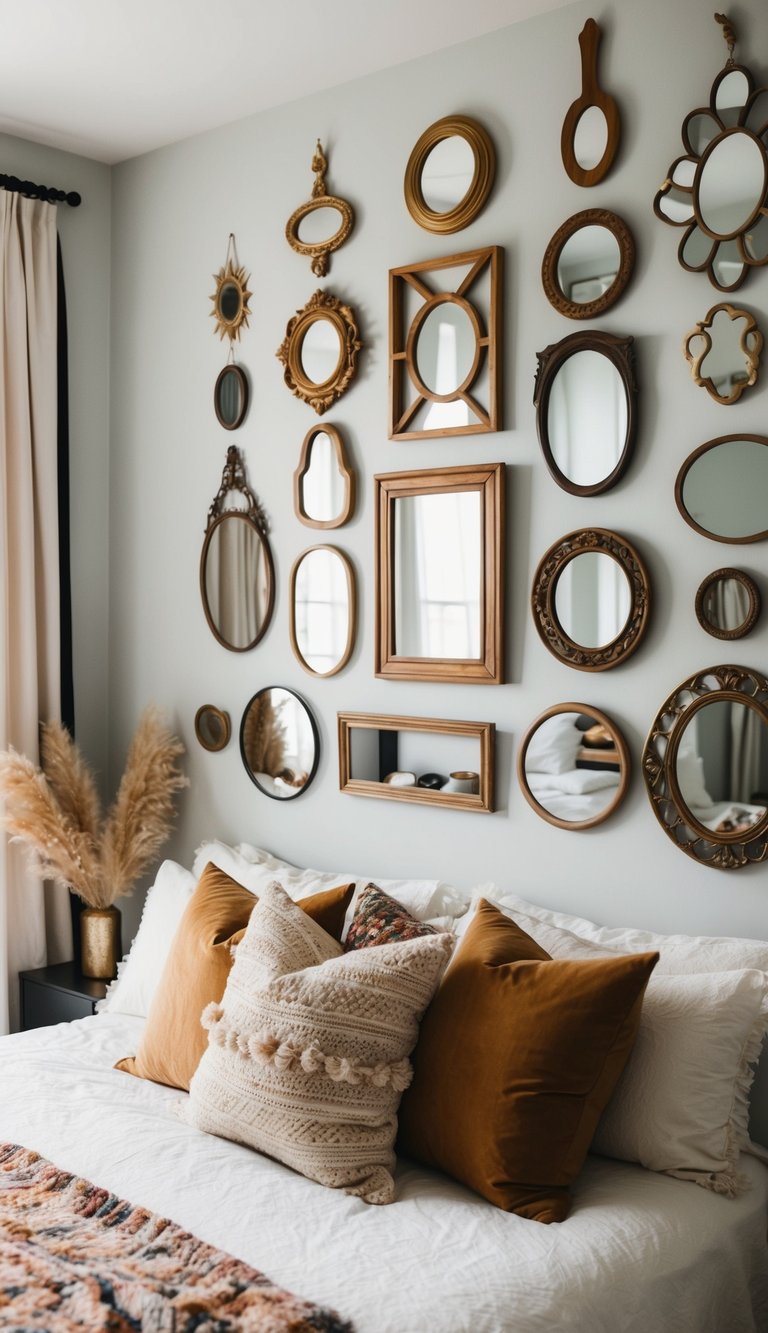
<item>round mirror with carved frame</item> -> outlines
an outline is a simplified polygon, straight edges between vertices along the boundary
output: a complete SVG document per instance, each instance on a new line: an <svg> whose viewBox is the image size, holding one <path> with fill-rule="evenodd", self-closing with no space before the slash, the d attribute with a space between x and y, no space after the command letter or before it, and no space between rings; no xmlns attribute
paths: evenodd
<svg viewBox="0 0 768 1333"><path fill-rule="evenodd" d="M217 641L230 651L243 652L255 647L263 637L270 623L274 602L274 568L267 533L267 519L260 504L248 486L239 452L235 446L230 446L219 489L209 509L200 563L200 590L206 620Z"/></svg>
<svg viewBox="0 0 768 1333"><path fill-rule="evenodd" d="M683 353L690 366L692 377L697 386L704 387L714 400L726 406L737 402L745 390L757 382L760 357L764 341L754 316L745 310L723 303L710 308L704 320L698 322L683 340Z"/></svg>
<svg viewBox="0 0 768 1333"><path fill-rule="evenodd" d="M405 201L409 212L418 225L433 233L448 234L462 230L476 218L486 203L494 182L496 161L494 146L489 134L479 122L467 116L455 115L442 118L429 127L420 137L412 151L407 164L404 182Z"/></svg>
<svg viewBox="0 0 768 1333"><path fill-rule="evenodd" d="M539 816L557 827L576 831L593 827L609 818L624 798L629 783L630 759L627 744L615 723L591 704L563 703L549 708L531 724L523 738L517 760L518 779L525 798Z"/></svg>
<svg viewBox="0 0 768 1333"><path fill-rule="evenodd" d="M322 278L328 271L330 263L330 254L341 246L350 235L354 224L354 213L351 205L344 199L328 193L325 181L327 159L318 139L312 162L315 178L310 199L294 211L286 225L286 238L290 246L298 253L310 258L312 273Z"/></svg>
<svg viewBox="0 0 768 1333"><path fill-rule="evenodd" d="M209 752L218 752L226 748L231 736L231 725L229 713L211 704L201 705L196 713L194 723L196 737L201 746Z"/></svg>
<svg viewBox="0 0 768 1333"><path fill-rule="evenodd" d="M555 232L546 249L542 263L542 283L547 298L557 311L569 318L580 320L594 318L612 306L623 293L633 272L635 255L634 239L626 223L616 214L604 209L588 209L573 215Z"/></svg>
<svg viewBox="0 0 768 1333"><path fill-rule="evenodd" d="M768 854L768 795L765 776L768 771L768 680L756 670L727 664L707 668L684 680L663 703L652 725L643 752L642 769L651 806L664 831L678 848L701 864L721 869L735 869L764 860Z"/></svg>
<svg viewBox="0 0 768 1333"><path fill-rule="evenodd" d="M761 610L761 597L756 582L742 570L731 568L724 568L712 572L703 580L697 591L695 599L695 612L700 625L708 633L717 638L730 641L744 637L754 628Z"/></svg>
<svg viewBox="0 0 768 1333"><path fill-rule="evenodd" d="M288 323L285 338L276 354L284 366L284 381L293 394L309 404L320 416L339 399L350 386L357 367L357 355L362 346L354 313L351 307L326 291L318 289L302 309L297 312Z"/></svg>

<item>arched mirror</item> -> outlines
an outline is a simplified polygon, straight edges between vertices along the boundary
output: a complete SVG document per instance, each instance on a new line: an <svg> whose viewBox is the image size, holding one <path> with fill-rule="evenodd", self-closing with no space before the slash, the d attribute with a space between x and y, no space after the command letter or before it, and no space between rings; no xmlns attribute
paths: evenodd
<svg viewBox="0 0 768 1333"><path fill-rule="evenodd" d="M609 171L618 147L620 135L620 117L616 101L600 87L598 77L598 53L602 31L594 19L589 18L579 36L581 56L582 89L580 97L571 104L564 120L561 137L561 151L564 167L571 180L578 185L588 187L599 183Z"/></svg>
<svg viewBox="0 0 768 1333"><path fill-rule="evenodd" d="M227 430L237 429L241 424L247 411L249 396L248 380L244 370L233 362L223 368L217 378L214 390L214 409L219 424Z"/></svg>
<svg viewBox="0 0 768 1333"><path fill-rule="evenodd" d="M550 708L534 721L524 736L518 757L518 778L525 798L540 817L561 828L579 830L590 828L604 821L615 811L626 793L630 769L629 752L621 732L607 716L590 705L563 703Z"/></svg>
<svg viewBox="0 0 768 1333"><path fill-rule="evenodd" d="M637 552L627 541L616 534L602 529L588 529L571 533L553 545L541 560L534 578L532 601L534 622L544 645L565 664L581 670L598 671L609 669L624 661L637 649L647 629L650 597L650 585L647 571Z"/></svg>
<svg viewBox="0 0 768 1333"><path fill-rule="evenodd" d="M355 475L348 462L342 436L338 428L328 425L312 428L304 439L299 464L294 475L294 506L297 517L308 526L316 528L338 528L351 518L355 496Z"/></svg>
<svg viewBox="0 0 768 1333"><path fill-rule="evenodd" d="M691 374L697 386L704 387L717 402L726 405L737 402L744 390L756 384L763 337L753 316L745 310L723 303L712 308L685 338L683 344L684 354L691 367Z"/></svg>
<svg viewBox="0 0 768 1333"><path fill-rule="evenodd" d="M751 435L730 435L705 442L685 460L676 478L675 499L682 517L697 532L716 541L737 544L756 542L768 538L768 438Z"/></svg>
<svg viewBox="0 0 768 1333"><path fill-rule="evenodd" d="M214 277L216 288L210 298L213 303L211 314L215 321L215 330L221 338L228 337L231 342L238 340L242 328L247 327L249 318L248 302L252 293L248 288L249 277L237 259L234 234L230 233L225 264Z"/></svg>
<svg viewBox="0 0 768 1333"><path fill-rule="evenodd" d="M590 209L574 215L559 228L548 244L542 264L542 281L545 293L551 304L563 315L577 320L593 318L613 305L624 291L633 271L635 250L632 236L625 222L615 214L606 210Z"/></svg>
<svg viewBox="0 0 768 1333"><path fill-rule="evenodd" d="M761 599L759 590L754 580L742 570L731 568L715 570L703 580L696 593L695 608L697 619L706 632L719 639L732 640L744 637L754 628L761 610Z"/></svg>
<svg viewBox="0 0 768 1333"><path fill-rule="evenodd" d="M354 212L348 201L328 193L325 181L327 159L318 139L312 162L315 179L310 200L295 210L286 225L286 238L294 251L311 258L311 271L318 277L324 277L330 267L330 254L341 246L351 233L354 223Z"/></svg>
<svg viewBox="0 0 768 1333"><path fill-rule="evenodd" d="M213 705L208 704L200 707L197 711L194 724L196 737L201 746L208 751L217 752L225 749L231 737L231 726L229 714Z"/></svg>
<svg viewBox="0 0 768 1333"><path fill-rule="evenodd" d="M305 792L315 776L319 758L319 736L315 720L306 701L294 691L284 687L264 687L253 696L244 710L240 730L241 756L248 776L264 794L274 799L285 800L294 799Z"/></svg>
<svg viewBox="0 0 768 1333"><path fill-rule="evenodd" d="M345 666L353 650L356 630L356 588L353 568L345 554L334 546L318 545L301 553L291 571L289 596L291 645L300 664L311 674L322 677L334 676Z"/></svg>
<svg viewBox="0 0 768 1333"><path fill-rule="evenodd" d="M308 302L288 323L285 338L276 355L284 365L284 380L290 391L314 408L318 415L322 415L348 388L356 372L357 355L362 346L352 309L326 291L318 290Z"/></svg>
<svg viewBox="0 0 768 1333"><path fill-rule="evenodd" d="M253 648L265 634L271 618L274 598L274 573L265 517L258 502L246 483L243 466L237 448L230 446L220 488L210 507L200 565L200 586L204 610L210 629L220 644L231 651L241 652Z"/></svg>
<svg viewBox="0 0 768 1333"><path fill-rule="evenodd" d="M579 331L539 352L534 401L537 408L537 429L545 460L556 483L574 495L596 495L614 486L627 467L634 444L637 427L637 392L632 338L621 338L608 333Z"/></svg>
<svg viewBox="0 0 768 1333"><path fill-rule="evenodd" d="M495 170L495 151L488 132L476 121L466 116L448 116L436 122L421 135L410 155L406 169L404 187L406 206L413 219L426 230L440 234L454 233L469 225L483 208L493 185Z"/></svg>
<svg viewBox="0 0 768 1333"><path fill-rule="evenodd" d="M701 863L723 869L733 869L764 860L768 852L768 680L755 670L725 664L709 668L682 682L663 704L652 725L644 750L642 767L652 808L666 833L681 850Z"/></svg>

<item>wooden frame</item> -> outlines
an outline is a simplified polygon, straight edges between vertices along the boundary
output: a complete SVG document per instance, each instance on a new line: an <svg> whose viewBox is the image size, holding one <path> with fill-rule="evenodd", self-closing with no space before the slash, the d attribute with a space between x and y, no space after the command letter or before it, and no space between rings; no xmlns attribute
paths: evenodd
<svg viewBox="0 0 768 1333"><path fill-rule="evenodd" d="M444 469L430 469L375 475L376 496L375 513L376 535L375 585L376 589L375 674L379 678L444 682L501 684L504 677L504 560L505 464L498 463L487 465L470 465ZM479 491L482 523L481 596L481 653L477 659L449 659L408 657L397 654L395 638L395 506L397 499L411 496Z"/></svg>
<svg viewBox="0 0 768 1333"><path fill-rule="evenodd" d="M745 389L754 385L758 379L759 362L764 340L753 315L743 309L734 307L726 303L720 303L709 310L703 321L698 321L695 327L683 339L683 353L690 366L692 378L697 385L706 389L712 398L724 405L729 405L738 401ZM744 358L745 378L735 384L728 396L718 393L712 378L701 374L702 363L713 347L711 332L716 314L725 311L732 322L743 320L744 326L739 339ZM692 343L697 339L702 340L704 345L699 353L693 352Z"/></svg>
<svg viewBox="0 0 768 1333"><path fill-rule="evenodd" d="M628 746L620 730L610 718L592 705L580 703L562 703L549 708L535 719L524 735L517 758L517 776L523 794L528 803L541 818L557 827L574 831L581 831L595 826L605 821L620 805L626 794L630 776L630 758ZM528 783L525 765L525 759L530 743L541 724L554 716L570 712L590 716L609 731L620 763L620 780L612 799L603 810L583 821L567 820L553 814L534 797ZM599 759L603 751L595 748L594 759Z"/></svg>
<svg viewBox="0 0 768 1333"><path fill-rule="evenodd" d="M441 806L457 809L491 813L494 808L494 767L495 723L473 722L349 712L338 713L339 780L341 791L347 794L410 802L428 806ZM416 786L402 787L365 779L353 778L351 770L351 733L356 727L386 732L412 731L477 738L480 746L479 793L459 792Z"/></svg>
<svg viewBox="0 0 768 1333"><path fill-rule="evenodd" d="M566 665L582 670L594 672L610 669L625 661L639 646L647 629L650 606L650 580L646 569L637 551L626 539L608 530L593 528L574 531L556 542L543 556L535 573L531 601L534 623L542 641L549 651ZM595 648L589 648L577 643L567 635L557 616L555 598L558 579L569 562L586 551L609 555L621 566L628 580L631 598L631 608L627 621L615 638L608 643Z"/></svg>
<svg viewBox="0 0 768 1333"><path fill-rule="evenodd" d="M503 250L497 245L389 270L389 438L401 440L476 434L501 430L501 355ZM418 336L429 314L444 302L458 306L470 321L475 334L475 353L471 368L460 385L450 393L441 395L424 384L417 366ZM468 424L412 430L409 426L425 402L446 403L463 401L473 418ZM469 297L470 288L488 271L490 287L488 319L484 321ZM466 268L466 274L455 289L435 290L428 280L430 274L457 267ZM478 402L472 391L479 374L487 367L488 405ZM406 297L408 289L416 293L423 303L406 330Z"/></svg>
<svg viewBox="0 0 768 1333"><path fill-rule="evenodd" d="M228 337L231 343L239 339L241 330L247 327L250 314L248 307L249 298L253 294L248 288L249 277L244 267L238 264L234 247L234 235L230 233L225 264L214 276L216 287L214 292L210 297L214 307L210 313L215 322L215 331L221 338ZM224 296L227 289L232 289L236 292L237 300L236 308L229 312L224 306Z"/></svg>
<svg viewBox="0 0 768 1333"><path fill-rule="evenodd" d="M611 307L623 293L633 272L635 256L634 240L626 223L616 214L604 209L588 209L573 215L560 226L549 242L542 261L542 283L546 297L556 310L567 317L576 320L592 319ZM597 298L585 303L574 302L561 288L558 277L558 265L561 253L567 242L578 230L589 226L605 227L615 237L619 248L619 263L616 275L610 287Z"/></svg>
<svg viewBox="0 0 768 1333"><path fill-rule="evenodd" d="M479 122L467 116L455 115L445 117L435 122L420 136L409 157L404 178L404 193L406 205L412 217L422 228L437 234L454 233L468 226L478 215L486 203L494 182L496 161L494 146L489 134ZM442 212L433 211L426 203L421 182L423 169L429 154L439 142L457 135L469 143L474 159L473 179L467 191L455 208Z"/></svg>
<svg viewBox="0 0 768 1333"><path fill-rule="evenodd" d="M356 371L357 355L362 348L354 313L351 307L326 291L318 289L304 306L288 322L285 339L275 355L284 365L284 381L293 394L309 404L320 416L340 398L349 387ZM337 333L339 340L339 357L333 373L323 383L310 380L303 369L301 354L303 341L311 325L320 320L328 321Z"/></svg>
<svg viewBox="0 0 768 1333"><path fill-rule="evenodd" d="M231 721L228 713L211 704L204 704L197 710L194 722L195 735L200 745L209 752L218 752L225 749L231 737ZM214 718L221 728L221 738L215 743L205 738L203 730L204 719L208 716Z"/></svg>
<svg viewBox="0 0 768 1333"><path fill-rule="evenodd" d="M768 447L768 437L743 433L723 436L705 442L692 451L684 461L676 477L674 494L677 507L682 517L691 528L708 539L722 543L742 545L768 539L768 527L761 531L743 536L719 535L703 527L686 509L683 497L684 486L689 472L698 459L711 450L731 442L752 442Z"/></svg>
<svg viewBox="0 0 768 1333"><path fill-rule="evenodd" d="M340 672L349 660L354 647L357 629L357 608L356 585L354 570L349 559L343 551L332 545L319 544L303 550L294 562L290 573L289 588L289 634L292 650L303 669L317 678L328 678ZM339 558L345 571L347 585L348 629L346 645L337 663L330 669L324 672L317 671L307 663L300 650L296 628L295 601L296 583L300 566L303 560L314 551L329 551Z"/></svg>
<svg viewBox="0 0 768 1333"><path fill-rule="evenodd" d="M719 639L730 641L745 637L754 627L759 617L761 609L761 596L757 585L753 579L742 570L728 567L712 571L700 584L695 597L695 612L699 623L706 632ZM749 601L748 610L743 622L733 630L726 630L715 626L706 616L705 605L707 594L714 584L725 579L734 579L746 590Z"/></svg>
<svg viewBox="0 0 768 1333"><path fill-rule="evenodd" d="M571 334L537 354L538 364L533 400L537 409L536 420L538 436L547 466L554 480L565 490L574 495L590 496L606 492L616 484L628 466L634 446L637 429L637 384L635 374L634 339L630 337L623 338L606 332L584 330ZM619 460L610 473L601 480L590 485L580 485L571 481L556 463L550 441L548 415L550 395L557 375L567 360L572 356L582 351L593 351L606 357L619 373L625 394L627 413L627 428Z"/></svg>
<svg viewBox="0 0 768 1333"><path fill-rule="evenodd" d="M350 235L354 224L354 211L347 200L327 193L325 178L327 160L318 138L311 169L316 173L310 199L294 211L286 224L285 233L288 243L297 253L311 258L311 271L318 277L325 277L330 265L330 254L341 246ZM329 208L341 214L341 222L336 232L323 241L312 243L300 241L299 228L302 219L320 208Z"/></svg>
<svg viewBox="0 0 768 1333"><path fill-rule="evenodd" d="M294 510L300 521L310 527L318 529L332 529L340 527L347 523L353 511L355 499L355 474L348 462L342 435L337 427L327 424L313 426L304 438L298 466L293 476L293 488ZM337 516L329 520L313 519L307 514L303 495L303 481L311 465L311 452L315 438L322 433L328 435L334 447L338 469L344 481L344 497L341 510Z"/></svg>
<svg viewBox="0 0 768 1333"><path fill-rule="evenodd" d="M267 536L268 524L261 505L247 484L243 466L237 446L229 446L220 487L209 508L204 542L201 554L199 574L200 589L204 612L209 628L219 643L230 651L237 652L249 651L259 643L269 627L274 606L275 584L273 559ZM264 615L257 634L251 642L243 645L233 645L223 637L213 619L206 591L206 562L214 534L223 522L232 520L248 524L256 533L260 541L265 565L267 584L267 597ZM238 509L225 507L226 496L232 491L240 492L247 507Z"/></svg>
<svg viewBox="0 0 768 1333"><path fill-rule="evenodd" d="M231 361L220 372L217 378L214 389L214 408L216 417L220 425L227 430L235 430L241 425L247 411L249 400L249 385L247 376L243 368ZM228 376L234 376L238 383L240 398L239 410L234 420L228 421L224 416L221 406L221 397L225 381Z"/></svg>
<svg viewBox="0 0 768 1333"><path fill-rule="evenodd" d="M615 99L600 88L597 69L598 54L602 30L593 18L588 18L578 38L581 55L582 90L580 97L571 104L564 119L561 136L561 154L565 170L571 180L579 186L590 187L599 183L609 172L619 145L620 135L620 115ZM606 146L600 161L592 168L585 168L580 165L575 155L575 139L579 122L583 114L592 107L598 108L604 115L607 128Z"/></svg>
<svg viewBox="0 0 768 1333"><path fill-rule="evenodd" d="M661 826L677 847L700 864L720 869L737 869L751 863L763 862L768 855L768 808L758 823L746 830L742 828L716 833L700 822L684 802L677 778L676 761L682 735L691 715L712 701L740 703L753 708L768 726L768 680L755 670L727 664L704 669L681 683L664 702L652 724L642 755L642 769L651 806Z"/></svg>

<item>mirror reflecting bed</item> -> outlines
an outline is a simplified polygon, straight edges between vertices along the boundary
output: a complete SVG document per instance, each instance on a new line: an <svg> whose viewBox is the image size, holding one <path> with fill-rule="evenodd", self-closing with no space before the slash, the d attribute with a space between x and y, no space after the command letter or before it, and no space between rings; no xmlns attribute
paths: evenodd
<svg viewBox="0 0 768 1333"><path fill-rule="evenodd" d="M319 739L315 720L305 700L288 688L275 686L262 688L252 697L243 713L240 730L241 756L248 776L265 795L278 800L294 799L306 790L315 776L319 757Z"/></svg>
<svg viewBox="0 0 768 1333"><path fill-rule="evenodd" d="M348 462L343 439L338 428L331 426L311 428L304 440L298 466L294 475L294 507L298 518L308 526L319 528L333 528L341 526L350 518L354 504L355 486L354 474Z"/></svg>
<svg viewBox="0 0 768 1333"><path fill-rule="evenodd" d="M583 829L604 821L616 808L626 792L629 774L629 755L624 739L616 726L602 713L588 705L562 704L550 709L533 723L524 737L518 761L518 775L523 793L531 806L544 819L562 828Z"/></svg>
<svg viewBox="0 0 768 1333"><path fill-rule="evenodd" d="M747 835L766 818L768 797L768 713L753 704L730 699L715 699L706 701L684 721L675 758L675 778L684 806L697 823L714 833Z"/></svg>

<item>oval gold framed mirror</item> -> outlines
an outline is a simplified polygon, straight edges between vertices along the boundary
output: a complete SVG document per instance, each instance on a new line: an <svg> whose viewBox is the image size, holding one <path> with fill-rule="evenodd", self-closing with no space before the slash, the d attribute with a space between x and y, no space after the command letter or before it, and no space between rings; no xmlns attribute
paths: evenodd
<svg viewBox="0 0 768 1333"><path fill-rule="evenodd" d="M677 847L700 864L732 870L765 860L768 848L768 679L753 669L730 665L720 665L702 670L682 682L663 703L651 727L643 753L642 767L651 806L663 829Z"/></svg>
<svg viewBox="0 0 768 1333"><path fill-rule="evenodd" d="M738 309L725 302L710 308L704 320L699 322L683 339L683 353L690 366L693 380L700 387L704 387L713 399L724 405L735 403L746 389L753 386L757 381L763 338L754 317L744 309Z"/></svg>
<svg viewBox="0 0 768 1333"><path fill-rule="evenodd" d="M328 163L319 139L312 162L315 178L310 199L294 211L287 223L285 232L288 243L296 252L310 258L312 272L319 277L324 277L330 267L330 254L340 247L350 235L354 224L354 213L349 201L328 193L325 178Z"/></svg>
<svg viewBox="0 0 768 1333"><path fill-rule="evenodd" d="M271 798L283 801L294 799L306 792L316 773L319 760L319 735L314 716L306 701L294 690L279 685L261 688L251 699L243 712L240 729L240 744L241 756L247 775L260 791Z"/></svg>
<svg viewBox="0 0 768 1333"><path fill-rule="evenodd" d="M243 368L233 363L229 363L222 369L217 378L214 390L214 409L218 422L224 429L231 430L239 428L246 414L249 400L249 388L247 376Z"/></svg>
<svg viewBox="0 0 768 1333"><path fill-rule="evenodd" d="M576 703L562 703L548 709L533 722L525 734L518 754L517 769L520 786L527 801L540 817L558 827L577 831L593 827L609 818L624 798L629 783L630 763L628 747L617 725L594 706Z"/></svg>
<svg viewBox="0 0 768 1333"><path fill-rule="evenodd" d="M285 338L276 354L284 366L284 381L293 394L309 404L318 415L322 414L349 389L357 367L357 355L362 347L354 314L351 308L326 291L318 289L306 304L288 323Z"/></svg>
<svg viewBox="0 0 768 1333"><path fill-rule="evenodd" d="M243 652L255 647L265 634L270 622L274 603L274 572L265 516L256 498L246 483L244 470L237 447L229 446L220 488L210 507L200 562L200 586L204 612L210 629L219 643L230 651Z"/></svg>
<svg viewBox="0 0 768 1333"><path fill-rule="evenodd" d="M457 115L442 118L429 127L420 137L410 155L405 172L404 191L406 206L413 219L423 228L433 233L446 234L457 232L470 224L484 207L493 185L495 174L495 150L489 134L481 124L470 117Z"/></svg>
<svg viewBox="0 0 768 1333"><path fill-rule="evenodd" d="M555 232L546 249L542 263L542 283L546 296L555 309L568 318L580 320L593 318L611 307L620 297L628 284L634 268L635 249L633 237L626 223L616 214L604 209L589 209L573 215Z"/></svg>
<svg viewBox="0 0 768 1333"><path fill-rule="evenodd" d="M210 704L202 705L196 712L194 724L196 737L200 745L205 749L211 752L217 752L226 748L231 736L231 724L229 714L215 706Z"/></svg>
<svg viewBox="0 0 768 1333"><path fill-rule="evenodd" d="M357 618L355 575L351 563L342 551L331 545L317 545L306 550L298 556L291 570L289 593L289 632L292 649L301 666L312 675L329 678L341 671L348 661L354 648Z"/></svg>
<svg viewBox="0 0 768 1333"><path fill-rule="evenodd" d="M675 482L675 499L680 513L691 528L711 540L733 544L746 544L768 539L768 509L765 502L768 491L768 437L747 434L724 436L705 442L690 454L681 467Z"/></svg>
<svg viewBox="0 0 768 1333"><path fill-rule="evenodd" d="M722 640L735 640L746 636L754 627L761 612L761 597L756 582L742 570L731 568L724 568L712 572L703 580L697 591L695 601L695 612L700 625L709 634Z"/></svg>
<svg viewBox="0 0 768 1333"><path fill-rule="evenodd" d="M312 427L303 441L299 463L294 475L294 509L301 522L313 528L330 529L342 526L351 518L355 497L355 475L347 460L343 438L338 428L330 425Z"/></svg>
<svg viewBox="0 0 768 1333"><path fill-rule="evenodd" d="M228 337L232 343L239 339L242 328L247 327L250 314L247 304L252 293L248 288L249 276L237 260L234 233L229 234L225 265L214 276L216 287L210 298L214 308L210 313L215 322L215 331L221 338Z"/></svg>
<svg viewBox="0 0 768 1333"><path fill-rule="evenodd" d="M535 574L531 601L534 621L540 637L549 651L566 665L585 671L600 671L612 668L624 661L638 648L647 629L650 605L650 579L639 554L631 544L614 532L595 528L576 531L559 540L544 554Z"/></svg>

